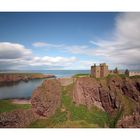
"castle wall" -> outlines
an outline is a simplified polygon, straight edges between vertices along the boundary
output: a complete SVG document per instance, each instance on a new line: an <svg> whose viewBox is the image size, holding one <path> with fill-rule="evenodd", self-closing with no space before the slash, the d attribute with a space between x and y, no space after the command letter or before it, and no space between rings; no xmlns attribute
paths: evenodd
<svg viewBox="0 0 140 140"><path fill-rule="evenodd" d="M107 65L101 65L100 68L100 77L105 77L109 74L108 67Z"/></svg>
<svg viewBox="0 0 140 140"><path fill-rule="evenodd" d="M100 67L98 66L91 66L91 76L93 76L97 78L100 78Z"/></svg>
<svg viewBox="0 0 140 140"><path fill-rule="evenodd" d="M94 66L91 66L91 76L94 76Z"/></svg>
<svg viewBox="0 0 140 140"><path fill-rule="evenodd" d="M100 67L98 66L96 66L95 72L95 76L96 78L100 78Z"/></svg>
<svg viewBox="0 0 140 140"><path fill-rule="evenodd" d="M140 72L129 72L129 76L140 76Z"/></svg>
<svg viewBox="0 0 140 140"><path fill-rule="evenodd" d="M99 78L107 76L109 73L108 66L104 63L102 64L98 65L100 66L93 65L95 66L91 66L91 76L95 76L93 77Z"/></svg>

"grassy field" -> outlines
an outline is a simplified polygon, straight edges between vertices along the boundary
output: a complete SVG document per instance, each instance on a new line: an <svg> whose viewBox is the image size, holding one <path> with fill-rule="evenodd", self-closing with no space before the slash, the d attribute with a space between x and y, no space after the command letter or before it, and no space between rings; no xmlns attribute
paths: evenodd
<svg viewBox="0 0 140 140"><path fill-rule="evenodd" d="M86 106L82 105L76 105L72 100L72 94L73 84L71 84L71 85L63 87L62 86L61 101L61 107L59 108L58 109L54 115L48 119L40 119L34 122L29 126L35 128L41 127L52 128L105 128L103 127L115 128L118 121L122 116L128 115L132 114L133 110L136 106L136 103L128 97L123 95L121 94L123 93L117 94L117 98L121 101L121 108L119 108L113 116L111 116L106 112L105 112L94 106L89 111ZM125 77L124 75L123 75L110 75L104 79L116 76ZM76 76L81 76L81 74L80 74ZM89 76L87 75L83 74L85 75L83 76ZM103 80L103 79L99 79L99 80Z"/></svg>
<svg viewBox="0 0 140 140"><path fill-rule="evenodd" d="M13 103L9 100L0 100L0 113L4 112L8 112L18 109L27 109L31 108L31 105L29 104L15 104Z"/></svg>
<svg viewBox="0 0 140 140"><path fill-rule="evenodd" d="M101 110L96 107L94 107L89 110L84 106L82 105L77 106L74 102L73 104L72 99L71 92L73 85L69 85L69 86L63 88L61 96L61 107L57 109L56 113L51 117L48 119L40 119L32 123L29 127L34 128L96 128L100 127L102 128L107 127L112 123L113 125L114 121L113 123L114 118L110 118L110 116L105 112ZM109 120L113 119L112 120L112 121Z"/></svg>
<svg viewBox="0 0 140 140"><path fill-rule="evenodd" d="M73 77L75 78L80 77L90 77L90 74L75 74Z"/></svg>

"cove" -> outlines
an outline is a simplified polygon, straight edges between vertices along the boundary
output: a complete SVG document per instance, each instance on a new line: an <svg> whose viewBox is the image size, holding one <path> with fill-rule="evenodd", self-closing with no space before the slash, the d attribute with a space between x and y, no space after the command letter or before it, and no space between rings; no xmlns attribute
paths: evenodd
<svg viewBox="0 0 140 140"><path fill-rule="evenodd" d="M13 99L30 98L32 96L32 92L39 86L40 86L45 79L33 79L35 80L31 80L27 82L21 81L18 83L13 83L5 84L1 86L0 87L0 99Z"/></svg>

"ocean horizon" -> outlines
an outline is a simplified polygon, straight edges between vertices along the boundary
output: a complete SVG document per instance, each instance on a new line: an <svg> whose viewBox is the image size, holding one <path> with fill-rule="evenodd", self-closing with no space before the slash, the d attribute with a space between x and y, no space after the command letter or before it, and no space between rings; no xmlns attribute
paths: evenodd
<svg viewBox="0 0 140 140"><path fill-rule="evenodd" d="M56 76L57 78L70 77L76 74L90 74L90 70L1 70L0 73L37 73L48 74L52 74Z"/></svg>
<svg viewBox="0 0 140 140"><path fill-rule="evenodd" d="M76 74L90 74L90 70L0 70L0 73L36 73L49 74L53 74L54 75L58 78L70 77ZM140 72L140 70L129 70L135 72ZM120 70L119 69L120 73L124 73L125 70Z"/></svg>

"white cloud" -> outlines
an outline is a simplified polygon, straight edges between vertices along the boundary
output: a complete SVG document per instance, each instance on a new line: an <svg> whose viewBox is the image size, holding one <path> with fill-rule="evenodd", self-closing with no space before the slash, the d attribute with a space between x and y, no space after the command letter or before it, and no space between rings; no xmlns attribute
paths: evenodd
<svg viewBox="0 0 140 140"><path fill-rule="evenodd" d="M116 64L120 64L133 69L134 68L140 68L140 29L139 31L140 23L140 13L124 13L117 17L116 22L116 29L114 33L114 40L101 40L97 42L96 43L98 47L94 51L95 54L96 52L96 55L104 55L107 61L109 61Z"/></svg>
<svg viewBox="0 0 140 140"><path fill-rule="evenodd" d="M69 53L76 54L80 54L90 56L90 60L82 60L84 61L79 60L77 63L77 57L66 57L58 56L54 57L48 56L39 57L37 56L33 56L31 50L30 50L26 48L22 45L8 42L0 42L0 68L6 66L6 64L10 67L12 68L17 66L22 67L27 66L27 65L31 67L42 67L46 66L47 68L52 67L50 68L57 67L66 67L68 68L74 66L73 69L80 68L87 68L87 69L94 63L98 60L97 63L100 62L106 62L115 66L121 66L133 69L139 69L140 67L140 29L139 31L140 25L140 13L122 13L116 18L115 23L115 28L113 33L108 40L102 38L98 40L91 40L89 45L74 45L56 44L44 42L37 42L33 43L34 48L35 47L45 47L50 49L55 48L55 49L59 49L64 52ZM91 60L93 57L93 61ZM100 58L98 59L95 58Z"/></svg>
<svg viewBox="0 0 140 140"><path fill-rule="evenodd" d="M22 68L26 69L33 68L39 68L39 70L42 66L42 70L44 68L52 68L52 69L56 67L57 68L65 68L65 67L73 65L77 60L77 58L75 57L64 57L58 56L54 57L46 56L39 57L37 56L33 56L31 50L25 48L23 45L19 44L12 43L8 42L0 42L0 69L22 69Z"/></svg>
<svg viewBox="0 0 140 140"><path fill-rule="evenodd" d="M14 43L4 42L0 42L0 59L13 59L25 57L30 56L32 54L31 51L31 50L25 48L23 45Z"/></svg>
<svg viewBox="0 0 140 140"><path fill-rule="evenodd" d="M62 44L53 44L45 42L34 42L32 45L35 47L43 47L56 48L60 48L66 45Z"/></svg>
<svg viewBox="0 0 140 140"><path fill-rule="evenodd" d="M132 69L139 69L140 67L140 13L121 13L116 19L116 23L115 21L116 26L114 31L113 36L111 34L110 39L111 40L107 40L101 39L96 41L92 40L89 42L93 45L84 47L77 46L70 48L69 47L69 52L76 54L80 54L87 55L95 57L102 57L103 61L104 61L113 65L116 66L126 67Z"/></svg>
<svg viewBox="0 0 140 140"><path fill-rule="evenodd" d="M59 57L61 56L55 57L45 56L43 57L35 57L30 61L30 65L35 66L47 66L45 65L50 66L64 66L64 67L73 63L76 62L77 58L76 60L76 57L72 57L68 58L64 57Z"/></svg>

